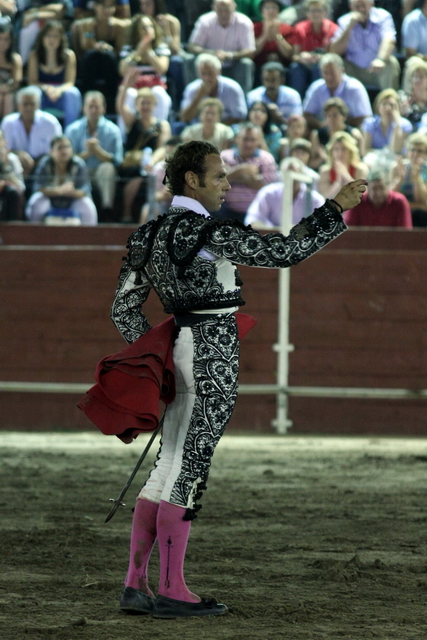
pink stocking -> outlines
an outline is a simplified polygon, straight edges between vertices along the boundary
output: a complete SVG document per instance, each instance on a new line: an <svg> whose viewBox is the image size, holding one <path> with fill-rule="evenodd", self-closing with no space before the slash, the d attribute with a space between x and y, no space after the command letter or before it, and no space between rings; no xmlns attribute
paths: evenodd
<svg viewBox="0 0 427 640"><path fill-rule="evenodd" d="M157 531L160 559L160 576L158 593L169 598L190 602L199 602L200 598L189 590L186 585L183 573L184 561L191 525L191 521L184 521L183 517L186 512L185 508L161 500L157 517Z"/></svg>
<svg viewBox="0 0 427 640"><path fill-rule="evenodd" d="M131 587L153 597L153 593L148 586L148 579L147 566L156 537L156 521L159 504L143 499L137 499L133 518L130 549L130 556L129 567L125 582L125 587Z"/></svg>

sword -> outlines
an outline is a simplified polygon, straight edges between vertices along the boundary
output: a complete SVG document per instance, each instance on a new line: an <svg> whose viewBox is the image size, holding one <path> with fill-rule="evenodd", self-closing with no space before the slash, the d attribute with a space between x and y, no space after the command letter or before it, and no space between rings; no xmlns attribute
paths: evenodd
<svg viewBox="0 0 427 640"><path fill-rule="evenodd" d="M157 428L152 434L150 439L140 457L136 465L123 488L116 500L112 498L109 501L114 503L112 508L106 518L104 523L106 523L113 517L119 506L126 506L122 501L134 478L146 456L155 438L162 428L164 421L166 411L162 417Z"/></svg>

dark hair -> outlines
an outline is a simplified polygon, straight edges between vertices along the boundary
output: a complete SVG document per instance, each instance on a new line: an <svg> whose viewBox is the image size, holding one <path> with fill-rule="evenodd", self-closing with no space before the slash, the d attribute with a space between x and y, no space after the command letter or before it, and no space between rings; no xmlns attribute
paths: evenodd
<svg viewBox="0 0 427 640"><path fill-rule="evenodd" d="M0 17L0 33L9 33L11 40L9 47L5 53L5 57L8 62L12 62L12 58L14 50L14 33L12 23L9 17Z"/></svg>
<svg viewBox="0 0 427 640"><path fill-rule="evenodd" d="M167 8L166 8L164 0L152 0L154 5L154 16L156 16L159 14L166 14L167 12ZM148 14L144 14L140 11L137 12L143 15L147 15Z"/></svg>
<svg viewBox="0 0 427 640"><path fill-rule="evenodd" d="M185 175L188 171L195 173L202 182L206 173L205 158L212 154L220 155L218 148L209 142L199 141L190 141L179 144L165 160L166 176L168 188L169 192L173 195L184 195L184 189L186 184Z"/></svg>
<svg viewBox="0 0 427 640"><path fill-rule="evenodd" d="M337 97L330 97L323 105L323 112L325 113L332 108L336 108L343 117L347 118L349 114L349 109L347 105L341 98Z"/></svg>
<svg viewBox="0 0 427 640"><path fill-rule="evenodd" d="M248 111L248 120L251 112L256 107L262 106L265 111L267 115L267 119L262 128L264 134L270 134L272 129L272 123L273 125L271 111L264 102L260 101L255 101L250 107Z"/></svg>
<svg viewBox="0 0 427 640"><path fill-rule="evenodd" d="M132 50L136 49L141 39L139 31L139 24L142 19L149 19L153 27L155 33L155 37L153 43L153 49L155 49L159 44L160 39L159 30L157 25L153 18L147 15L143 14L136 14L132 19L131 23L130 34L130 43Z"/></svg>
<svg viewBox="0 0 427 640"><path fill-rule="evenodd" d="M266 3L272 3L276 4L280 12L283 9L283 5L281 1L282 0L261 0L259 7L261 11L263 7Z"/></svg>
<svg viewBox="0 0 427 640"><path fill-rule="evenodd" d="M53 138L50 143L50 148L53 149L55 145L61 141L65 140L71 144L71 142L69 138L67 136L63 135L58 135Z"/></svg>
<svg viewBox="0 0 427 640"><path fill-rule="evenodd" d="M279 71L282 77L285 75L285 68L280 62L274 61L270 61L262 65L261 69L261 73L268 72Z"/></svg>
<svg viewBox="0 0 427 640"><path fill-rule="evenodd" d="M47 61L45 48L43 44L43 40L50 30L56 29L61 33L61 38L59 46L56 52L56 61L58 65L62 65L66 63L67 59L65 53L68 48L68 41L66 33L62 23L58 20L48 20L41 29L38 34L33 49L35 50L39 64L46 64Z"/></svg>

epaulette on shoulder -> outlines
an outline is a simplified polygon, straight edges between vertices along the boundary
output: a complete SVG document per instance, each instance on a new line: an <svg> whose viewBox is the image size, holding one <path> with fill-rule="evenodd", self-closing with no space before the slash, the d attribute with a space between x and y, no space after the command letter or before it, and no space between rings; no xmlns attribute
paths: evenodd
<svg viewBox="0 0 427 640"><path fill-rule="evenodd" d="M191 263L198 253L206 243L208 236L217 228L235 227L243 229L248 229L240 221L229 219L207 218L187 209L181 215L177 215L170 229L168 237L168 253L173 263L180 266L185 266Z"/></svg>
<svg viewBox="0 0 427 640"><path fill-rule="evenodd" d="M129 258L131 266L133 270L139 270L143 268L148 261L153 243L154 237L160 225L166 216L162 215L155 220L150 221L140 227L132 233L128 240Z"/></svg>

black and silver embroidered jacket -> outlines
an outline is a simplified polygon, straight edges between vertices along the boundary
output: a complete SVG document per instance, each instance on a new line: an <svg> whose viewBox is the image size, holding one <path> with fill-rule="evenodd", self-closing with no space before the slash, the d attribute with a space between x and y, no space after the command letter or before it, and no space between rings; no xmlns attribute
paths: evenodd
<svg viewBox="0 0 427 640"><path fill-rule="evenodd" d="M111 312L112 320L128 344L135 341L151 327L141 309L152 287L163 304L166 313L181 314L197 311L234 310L245 302L241 298L241 281L235 264L266 268L289 267L311 256L344 231L347 227L334 207L327 202L291 229L288 237L276 232L262 235L257 231L234 220L220 220L208 218L184 208L171 207L167 214L138 228L129 238L128 255L120 273L119 283ZM203 249L215 255L217 260L209 260L197 254Z"/></svg>

